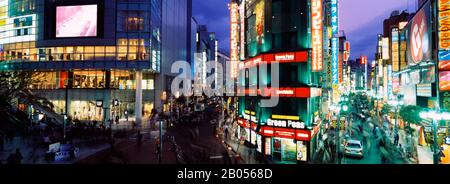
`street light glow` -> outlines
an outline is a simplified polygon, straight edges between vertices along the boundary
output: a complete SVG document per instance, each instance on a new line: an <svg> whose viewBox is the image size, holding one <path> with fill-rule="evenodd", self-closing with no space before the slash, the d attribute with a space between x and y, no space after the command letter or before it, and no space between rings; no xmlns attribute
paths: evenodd
<svg viewBox="0 0 450 184"><path fill-rule="evenodd" d="M343 106L343 111L346 112L348 111L348 106L346 105Z"/></svg>
<svg viewBox="0 0 450 184"><path fill-rule="evenodd" d="M426 112L420 112L419 114L420 118L425 119L429 118L428 117L428 113Z"/></svg>

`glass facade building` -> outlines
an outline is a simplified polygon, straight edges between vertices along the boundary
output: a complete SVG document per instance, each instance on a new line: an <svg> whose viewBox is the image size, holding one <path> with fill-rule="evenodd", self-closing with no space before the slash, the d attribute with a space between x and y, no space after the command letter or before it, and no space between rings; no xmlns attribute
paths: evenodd
<svg viewBox="0 0 450 184"><path fill-rule="evenodd" d="M187 57L185 52L178 52L188 45L184 40L189 31L186 27L190 20L171 32L162 33L167 27L175 25L174 20L181 21L186 19L190 1L171 1L172 5L162 0L84 0L64 1L42 0L0 0L0 64L2 68L7 70L34 71L37 77L44 78L43 82L29 87L55 104L55 111L62 114L65 110L66 102L69 107L69 114L73 119L88 120L99 120L134 117L134 109L141 109L144 114L149 112L156 106L160 106L158 91L163 91L166 83L157 80L165 80L163 76L170 72L170 63ZM98 100L103 100L103 107L95 107ZM135 103L141 95L142 103ZM68 96L64 95L68 88ZM119 100L119 104L112 103ZM177 44L181 47L173 47Z"/></svg>

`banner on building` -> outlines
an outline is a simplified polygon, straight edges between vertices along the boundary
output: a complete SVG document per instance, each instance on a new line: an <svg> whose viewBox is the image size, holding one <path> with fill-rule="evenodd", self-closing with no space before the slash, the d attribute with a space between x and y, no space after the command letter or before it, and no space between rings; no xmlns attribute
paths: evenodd
<svg viewBox="0 0 450 184"><path fill-rule="evenodd" d="M431 60L432 52L431 29L432 31L431 20L431 5L429 0L416 14L410 21L407 27L408 31L407 52L408 63L411 65L414 65Z"/></svg>

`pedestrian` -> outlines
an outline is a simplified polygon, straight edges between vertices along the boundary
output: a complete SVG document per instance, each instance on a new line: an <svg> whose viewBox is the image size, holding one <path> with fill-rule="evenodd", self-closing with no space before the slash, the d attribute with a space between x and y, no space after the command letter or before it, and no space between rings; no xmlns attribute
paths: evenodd
<svg viewBox="0 0 450 184"><path fill-rule="evenodd" d="M14 156L14 159L16 164L21 164L21 162L23 158L23 157L21 153L19 147L18 149L17 147L16 152Z"/></svg>
<svg viewBox="0 0 450 184"><path fill-rule="evenodd" d="M443 156L445 159L445 155L443 151L444 150L443 147L440 147L439 154L439 163L443 162L442 161Z"/></svg>
<svg viewBox="0 0 450 184"><path fill-rule="evenodd" d="M138 142L138 146L140 146L142 142L142 133L141 135L140 130L138 130L137 140Z"/></svg>
<svg viewBox="0 0 450 184"><path fill-rule="evenodd" d="M394 145L397 146L399 141L399 135L400 134L396 133L395 133L394 137L395 135L394 140Z"/></svg>
<svg viewBox="0 0 450 184"><path fill-rule="evenodd" d="M228 140L228 135L229 131L227 126L225 129L225 140Z"/></svg>
<svg viewBox="0 0 450 184"><path fill-rule="evenodd" d="M255 150L256 150L255 154L255 158L257 158L257 154L258 146L256 139L255 142Z"/></svg>
<svg viewBox="0 0 450 184"><path fill-rule="evenodd" d="M162 147L160 147L161 141L160 143L160 138L157 138L155 145L156 143L155 147L156 145L156 150L155 154L159 155L161 150L160 148Z"/></svg>
<svg viewBox="0 0 450 184"><path fill-rule="evenodd" d="M111 138L110 141L110 148L111 152L114 152L115 146L115 142L114 138Z"/></svg>

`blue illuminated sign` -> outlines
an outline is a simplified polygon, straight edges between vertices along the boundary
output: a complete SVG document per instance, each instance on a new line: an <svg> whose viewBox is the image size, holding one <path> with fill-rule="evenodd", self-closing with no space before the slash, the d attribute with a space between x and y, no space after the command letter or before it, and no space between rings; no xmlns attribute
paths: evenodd
<svg viewBox="0 0 450 184"><path fill-rule="evenodd" d="M331 18L332 34L333 36L331 45L332 49L331 53L332 57L332 84L339 84L339 71L338 73L339 67L339 44L338 33L339 29L338 20L338 0L331 0Z"/></svg>

